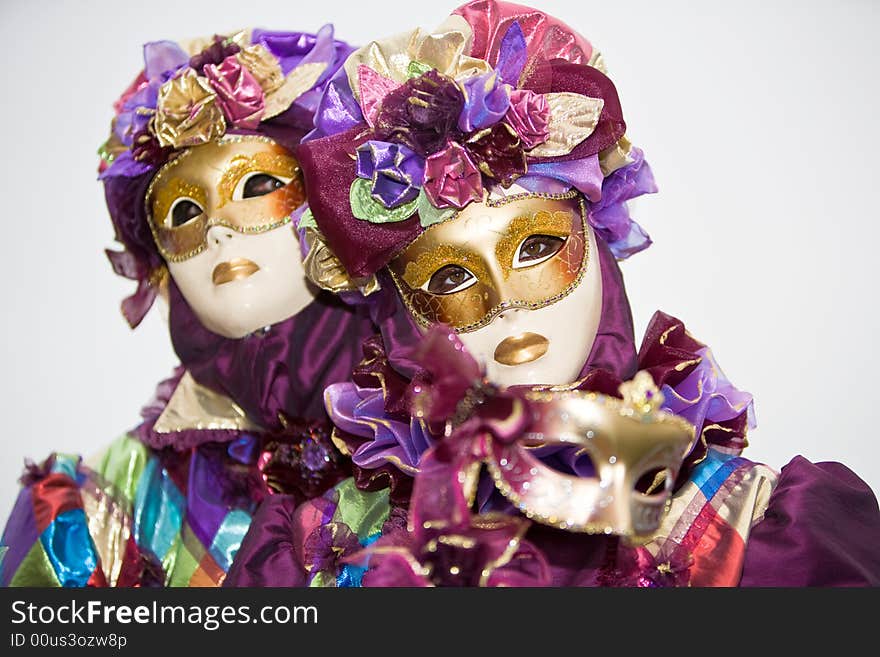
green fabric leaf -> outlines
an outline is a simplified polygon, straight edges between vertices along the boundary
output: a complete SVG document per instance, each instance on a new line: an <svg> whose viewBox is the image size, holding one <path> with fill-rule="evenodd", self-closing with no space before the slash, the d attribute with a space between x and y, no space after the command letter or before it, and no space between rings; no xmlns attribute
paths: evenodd
<svg viewBox="0 0 880 657"><path fill-rule="evenodd" d="M409 62L407 73L410 79L417 78L423 75L428 71L432 70L432 67L424 63L413 60Z"/></svg>
<svg viewBox="0 0 880 657"><path fill-rule="evenodd" d="M437 208L433 206L422 188L416 200L417 204L417 209L420 219L420 223L422 227L426 228L431 225L445 221L452 218L455 214L456 208Z"/></svg>
<svg viewBox="0 0 880 657"><path fill-rule="evenodd" d="M352 477L339 483L335 488L338 498L338 504L332 520L345 523L358 537L361 542L381 530L390 513L389 494L388 488L373 492L363 491L357 488Z"/></svg>
<svg viewBox="0 0 880 657"><path fill-rule="evenodd" d="M418 198L412 201L393 208L386 208L383 204L372 197L371 190L371 181L363 178L356 178L350 188L350 203L353 215L357 218L372 223L394 223L406 220L414 214L417 208Z"/></svg>
<svg viewBox="0 0 880 657"><path fill-rule="evenodd" d="M301 217L297 228L301 230L309 228L317 229L317 225L315 221L314 216L310 208L304 211Z"/></svg>

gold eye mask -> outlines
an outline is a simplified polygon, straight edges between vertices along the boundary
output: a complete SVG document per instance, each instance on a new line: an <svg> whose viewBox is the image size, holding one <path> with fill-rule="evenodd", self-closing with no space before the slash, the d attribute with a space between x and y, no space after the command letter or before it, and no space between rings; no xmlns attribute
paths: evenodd
<svg viewBox="0 0 880 657"><path fill-rule="evenodd" d="M499 313L511 308L537 309L554 303L575 289L583 277L589 258L585 207L575 192L559 195L523 194L481 204L471 204L453 219L429 228L388 266L405 305L420 325L426 327L436 323L446 323L459 332L473 331L490 323ZM515 267L516 257L526 240L534 235L565 240L554 254L531 265L526 261ZM467 270L471 283L457 291L445 294L432 293L426 288L432 277L449 265Z"/></svg>
<svg viewBox="0 0 880 657"><path fill-rule="evenodd" d="M178 262L200 254L207 246L207 232L213 226L224 226L241 233L262 233L288 223L292 212L306 200L298 162L289 152L268 138L257 136L227 136L214 142L188 149L161 168L152 181L146 195L146 208L150 227L159 250L167 261ZM250 173L263 173L289 182L272 192L246 199L234 199L236 189ZM192 199L203 212L180 226L171 226L167 216L178 199Z"/></svg>

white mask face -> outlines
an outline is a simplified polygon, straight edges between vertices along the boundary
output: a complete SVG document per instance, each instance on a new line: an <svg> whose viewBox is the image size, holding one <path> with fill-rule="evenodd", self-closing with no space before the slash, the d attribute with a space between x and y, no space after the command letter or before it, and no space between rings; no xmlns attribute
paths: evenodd
<svg viewBox="0 0 880 657"><path fill-rule="evenodd" d="M307 282L301 260L299 242L292 225L288 224L260 234L244 235L222 226L213 226L207 231L208 246L203 252L182 262L168 262L169 271L185 299L204 326L215 333L230 338L240 338L256 330L282 321L298 313L314 299L316 289Z"/></svg>
<svg viewBox="0 0 880 657"><path fill-rule="evenodd" d="M300 244L289 216L305 200L298 164L290 153L268 138L230 137L189 149L163 167L153 180L147 198L151 229L171 275L189 305L206 328L224 337L237 338L295 315L313 300L317 291L306 279L301 259Z"/></svg>
<svg viewBox="0 0 880 657"><path fill-rule="evenodd" d="M591 257L581 283L569 294L553 304L536 310L514 309L501 313L486 327L458 335L470 353L483 362L489 380L505 386L520 385L562 385L576 380L591 351L597 332L602 308L602 285L598 257ZM590 255L595 254L595 240L590 229ZM528 360L543 350L547 349L534 360Z"/></svg>
<svg viewBox="0 0 880 657"><path fill-rule="evenodd" d="M553 385L569 383L576 379L590 352L598 329L602 297L601 276L594 235L585 220L585 209L577 197L550 199L528 194L520 194L507 199L470 204L453 219L430 227L388 266L406 306L423 330L436 323L446 323L456 330L469 352L484 363L488 378L502 385Z"/></svg>

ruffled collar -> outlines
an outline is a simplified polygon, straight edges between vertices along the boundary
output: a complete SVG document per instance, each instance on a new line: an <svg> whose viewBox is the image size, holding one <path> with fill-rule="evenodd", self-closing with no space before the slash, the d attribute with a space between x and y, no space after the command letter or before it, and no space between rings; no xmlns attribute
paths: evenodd
<svg viewBox="0 0 880 657"><path fill-rule="evenodd" d="M334 439L338 447L352 457L354 474L361 489L374 490L390 486L393 499L404 504L409 498L422 454L438 442L443 428L410 415L412 399L421 387L430 386L435 409L441 405L451 413L465 393L463 389L443 388L442 380L453 380L457 375L443 375L458 366L452 363L437 364L433 376L422 371L406 377L392 366L382 340L378 336L364 343L364 359L355 370L351 381L330 386L327 391L328 410L336 428ZM752 396L735 388L725 376L707 346L693 338L680 320L658 311L650 321L634 369L647 371L664 394L664 408L694 424L697 439L680 470L676 488L688 478L694 466L704 460L710 445L738 455L747 444L746 432L755 425ZM601 367L587 367L583 377L566 388L599 393L619 397L618 387L629 376ZM540 458L560 470L580 475L592 474L592 465L572 448L541 448Z"/></svg>

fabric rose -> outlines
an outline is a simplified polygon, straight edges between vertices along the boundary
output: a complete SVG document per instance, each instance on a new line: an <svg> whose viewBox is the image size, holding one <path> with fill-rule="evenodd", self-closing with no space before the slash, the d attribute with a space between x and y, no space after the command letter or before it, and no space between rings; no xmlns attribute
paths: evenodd
<svg viewBox="0 0 880 657"><path fill-rule="evenodd" d="M364 388L349 381L328 385L325 395L328 412L336 428L354 437L364 439L352 450L352 462L360 468L375 469L386 463L390 463L410 476L417 470L421 454L434 444L435 440L424 428L417 418L401 419L387 412L385 408L386 399L385 392L380 388Z"/></svg>
<svg viewBox="0 0 880 657"><path fill-rule="evenodd" d="M425 171L424 191L432 205L439 208L448 207L462 208L472 201L480 202L483 198L482 176L466 150L454 141L443 150L431 156L426 160Z"/></svg>
<svg viewBox="0 0 880 657"><path fill-rule="evenodd" d="M145 127L134 135L131 150L131 157L138 162L154 167L159 166L167 161L173 149L169 147L163 147L155 136Z"/></svg>
<svg viewBox="0 0 880 657"><path fill-rule="evenodd" d="M230 55L219 64L207 64L204 68L204 74L217 95L217 101L227 121L232 125L239 128L254 129L258 126L265 110L265 101L264 92L255 76L248 71L234 55Z"/></svg>
<svg viewBox="0 0 880 657"><path fill-rule="evenodd" d="M666 548L663 555L654 555L642 546L633 548L621 547L617 555L616 563L603 567L599 574L599 585L607 587L626 587L649 588L686 587L690 585L691 569L693 565L693 559L690 553L682 549L678 543L670 541L677 549ZM666 551L670 553L669 558L665 558Z"/></svg>
<svg viewBox="0 0 880 657"><path fill-rule="evenodd" d="M454 140L461 136L457 123L464 104L464 96L453 80L431 70L419 77L411 79L385 97L375 119L375 133L383 140L403 143L420 155L427 156L441 149L450 139Z"/></svg>
<svg viewBox="0 0 880 657"><path fill-rule="evenodd" d="M533 545L522 538L531 523L525 519L498 514L471 515L468 521L455 524L441 531L414 525L412 532L405 529L386 535L360 554L345 560L357 563L369 555L369 568L362 581L364 587L422 587L433 586L484 587L512 586L525 587L547 586L550 582L550 571L544 555Z"/></svg>
<svg viewBox="0 0 880 657"><path fill-rule="evenodd" d="M305 568L310 574L326 573L335 578L343 566L341 560L345 557L356 553L362 548L356 534L344 522L331 522L319 526L310 533L305 540L303 547Z"/></svg>
<svg viewBox="0 0 880 657"><path fill-rule="evenodd" d="M484 74L470 77L463 82L463 93L466 100L458 121L458 127L462 132L467 133L485 128L501 120L505 115L510 105L510 87L502 82L494 71Z"/></svg>
<svg viewBox="0 0 880 657"><path fill-rule="evenodd" d="M529 90L513 90L510 94L510 105L504 119L515 131L519 137L525 150L529 150L546 140L549 134L548 126L550 115L550 108L545 96Z"/></svg>
<svg viewBox="0 0 880 657"><path fill-rule="evenodd" d="M241 50L236 56L239 61L253 76L257 81L265 94L269 94L277 89L282 85L284 78L281 68L276 58L263 46L259 44L254 44Z"/></svg>
<svg viewBox="0 0 880 657"><path fill-rule="evenodd" d="M417 197L424 178L425 160L404 145L372 140L361 145L357 150L357 176L371 181L371 193L374 199L380 202L387 208L393 208L413 200Z"/></svg>
<svg viewBox="0 0 880 657"><path fill-rule="evenodd" d="M240 50L240 46L224 37L215 34L211 45L205 48L190 59L189 66L200 74L204 74L204 70L207 66L219 64L228 58L237 54Z"/></svg>
<svg viewBox="0 0 880 657"><path fill-rule="evenodd" d="M193 69L187 68L181 75L166 82L159 90L157 110L154 120L154 132L161 145L180 148L204 144L225 134L226 124L221 110L216 103L217 97L207 79L198 75Z"/></svg>
<svg viewBox="0 0 880 657"><path fill-rule="evenodd" d="M313 498L350 474L350 467L332 444L329 431L322 422L314 421L285 419L286 426L281 432L268 435L264 440L257 464L263 480L272 492L293 495L300 500Z"/></svg>
<svg viewBox="0 0 880 657"><path fill-rule="evenodd" d="M473 160L481 171L486 175L499 181L503 186L507 187L511 185L515 179L527 172L526 156L520 138L511 126L506 123L501 122L483 130L468 139L466 146Z"/></svg>

